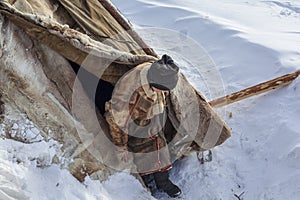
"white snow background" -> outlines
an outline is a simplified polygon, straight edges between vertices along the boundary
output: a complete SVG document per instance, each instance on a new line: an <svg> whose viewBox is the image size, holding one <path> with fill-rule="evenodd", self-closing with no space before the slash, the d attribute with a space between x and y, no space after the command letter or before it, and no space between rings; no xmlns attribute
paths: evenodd
<svg viewBox="0 0 300 200"><path fill-rule="evenodd" d="M159 44L161 40L171 56L177 58L176 49L169 49L167 41L171 41L168 35L150 34L145 34L144 28L163 28L176 31L191 38L201 45L214 62L217 70L221 77L225 93L228 94L245 88L300 69L300 1L296 0L284 1L265 1L253 0L249 1L235 0L187 0L183 1L171 0L111 0L152 47L157 48L152 44ZM213 161L200 165L195 155L176 163L171 172L171 179L183 189L184 199L195 200L228 200L235 199L254 200L258 199L265 200L298 200L300 195L300 77L291 84L283 88L232 104L224 109L215 109L232 129L232 136L222 145L213 150ZM67 170L61 170L57 165L50 165L53 155L59 153L59 145L51 140L47 142L37 141L28 145L0 137L0 200L25 199L40 200L61 199L88 200L92 199L116 200L154 199L139 183L136 179L126 173L115 174L102 184L87 178L84 184L79 183ZM200 72L190 68L185 60L176 60L180 65L183 72L197 89L203 93L209 101L216 98L220 91L209 91L196 75ZM190 63L194 63L193 59L200 56L198 51L190 48L189 55L184 58ZM36 139L36 130L32 126L27 134L32 138ZM156 199L167 199L166 195L160 194ZM160 45L157 50L160 54L164 53ZM206 80L213 85L215 80ZM40 165L45 167L36 167Z"/></svg>

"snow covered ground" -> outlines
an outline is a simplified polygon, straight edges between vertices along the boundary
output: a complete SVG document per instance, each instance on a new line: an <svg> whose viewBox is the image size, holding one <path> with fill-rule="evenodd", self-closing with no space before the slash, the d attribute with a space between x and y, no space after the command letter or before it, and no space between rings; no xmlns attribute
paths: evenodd
<svg viewBox="0 0 300 200"><path fill-rule="evenodd" d="M231 93L284 74L293 72L300 68L300 2L296 0L279 1L205 0L198 1L194 0L177 1L173 0L111 0L133 24L142 37L161 54L168 53L181 65L181 69L192 83L197 88L210 100L222 95ZM213 161L200 165L195 155L176 163L171 173L171 179L183 189L184 198L191 200L242 199L247 200L260 199L264 200L299 199L300 190L300 80L299 77L287 87L235 103L222 109L216 109L232 129L232 137L222 145L213 149ZM54 154L59 154L59 146L54 142L36 142L32 144L23 144L0 137L0 199L111 199L115 200L152 199L149 193L132 177L125 173L116 174L103 184L89 179L83 184L78 183L68 172L55 165L48 166ZM155 199L168 199L165 195L159 194Z"/></svg>

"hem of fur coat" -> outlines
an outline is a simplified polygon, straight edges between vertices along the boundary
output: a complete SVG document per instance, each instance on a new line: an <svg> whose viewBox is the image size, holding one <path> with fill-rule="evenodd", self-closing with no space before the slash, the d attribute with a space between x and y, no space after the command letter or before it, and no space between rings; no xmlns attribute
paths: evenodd
<svg viewBox="0 0 300 200"><path fill-rule="evenodd" d="M148 171L149 172L140 173L141 176L147 175L157 172L164 172L170 170L173 166L171 165L173 164L169 165L166 167L162 169L161 168L159 169Z"/></svg>

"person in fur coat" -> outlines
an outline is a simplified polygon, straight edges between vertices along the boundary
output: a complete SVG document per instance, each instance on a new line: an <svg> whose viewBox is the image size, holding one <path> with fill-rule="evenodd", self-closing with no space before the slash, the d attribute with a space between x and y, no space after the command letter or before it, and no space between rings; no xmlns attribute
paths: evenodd
<svg viewBox="0 0 300 200"><path fill-rule="evenodd" d="M170 56L164 54L161 59L152 63L144 63L138 66L123 76L120 81L116 84L113 94L112 99L105 104L106 109L105 118L109 125L111 138L114 144L119 147L118 158L120 163L125 163L132 162L136 170L142 177L147 187L149 183L150 177L154 178L157 188L162 190L167 193L170 197L178 197L181 193L181 189L170 181L168 170L172 168L172 165L165 135L164 128L167 116L166 96L169 95L170 90L174 89L178 81L178 75L179 69Z"/></svg>

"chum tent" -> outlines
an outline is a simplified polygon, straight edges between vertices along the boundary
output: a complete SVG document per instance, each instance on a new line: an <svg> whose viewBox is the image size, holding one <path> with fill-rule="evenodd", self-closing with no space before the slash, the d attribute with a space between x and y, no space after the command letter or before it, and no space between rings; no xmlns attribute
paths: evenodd
<svg viewBox="0 0 300 200"><path fill-rule="evenodd" d="M0 103L16 108L27 115L41 131L45 140L52 138L58 141L63 145L62 150L66 159L60 163L63 167L67 167L78 180L83 181L86 175L90 175L94 178L104 180L116 170L106 163L114 163L113 152L107 152L107 144L101 140L109 137L107 124L103 116L103 104L111 98L112 90L119 79L127 72L142 63L155 61L159 58L152 48L147 45L127 21L108 0L0 0L0 47ZM180 74L179 83L168 99L168 131L175 134L171 151L174 161L189 151L204 151L221 144L231 135L230 129L224 122L213 110L199 91L194 88L182 74ZM188 115L199 116L199 121L185 120ZM185 109L181 109L181 105L185 105ZM196 133L191 134L195 129Z"/></svg>

